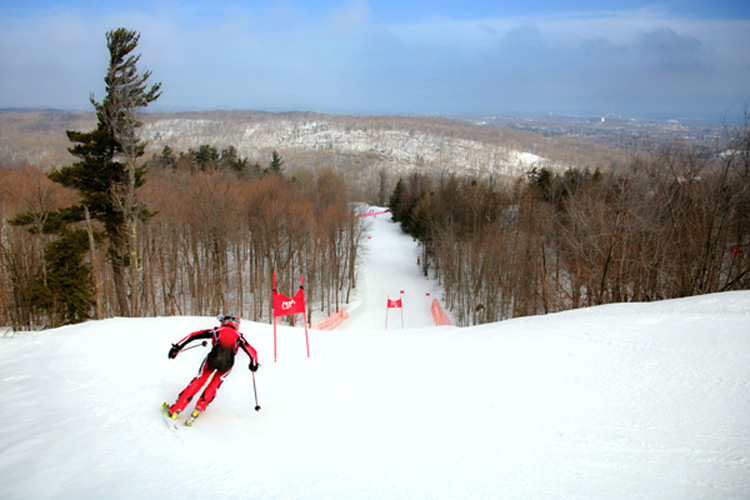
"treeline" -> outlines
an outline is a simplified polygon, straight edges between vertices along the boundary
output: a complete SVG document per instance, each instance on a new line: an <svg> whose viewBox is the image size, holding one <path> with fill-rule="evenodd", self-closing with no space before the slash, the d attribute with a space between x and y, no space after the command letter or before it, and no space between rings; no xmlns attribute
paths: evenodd
<svg viewBox="0 0 750 500"><path fill-rule="evenodd" d="M165 146L160 154L152 156L149 165L154 168L170 168L175 170L204 171L233 171L239 173L248 178L260 178L268 174L281 175L283 171L284 160L279 152L273 150L270 164L264 168L259 162L251 163L248 158L241 155L235 146L230 146L220 150L216 147L209 144L204 144L195 149L190 148L187 153L183 152L176 153L172 147Z"/></svg>
<svg viewBox="0 0 750 500"><path fill-rule="evenodd" d="M141 316L179 315L210 315L227 310L256 321L270 319L271 273L277 273L279 291L292 296L299 286L299 274L304 276L307 301L316 308L310 314L321 318L343 307L355 282L355 271L363 236L363 225L353 215L344 179L331 171L298 174L294 180L270 174L256 180L224 170L198 171L153 168L140 190L141 201L154 215L138 225L137 263L128 262L128 269L137 273L138 281L127 290L131 310ZM61 207L76 201L77 193L53 182L35 167L0 169L0 215L5 223L0 226L0 283L2 291L0 322L17 330L52 326L120 314L106 239L102 238L98 221L91 221L93 240L89 240L85 222L73 224L63 233L49 230ZM4 221L14 220L23 224L12 225ZM33 220L18 217L33 214Z"/></svg>
<svg viewBox="0 0 750 500"><path fill-rule="evenodd" d="M514 317L615 302L647 301L750 288L750 130L747 125L731 137L729 148L720 156L706 156L677 144L635 157L628 168L609 173L569 171L561 174L542 169L531 172L528 177L511 186L453 176L435 178L417 174L399 181L389 202L395 220L423 246L421 262L425 274L431 271L444 287L446 304L461 325L484 323Z"/></svg>

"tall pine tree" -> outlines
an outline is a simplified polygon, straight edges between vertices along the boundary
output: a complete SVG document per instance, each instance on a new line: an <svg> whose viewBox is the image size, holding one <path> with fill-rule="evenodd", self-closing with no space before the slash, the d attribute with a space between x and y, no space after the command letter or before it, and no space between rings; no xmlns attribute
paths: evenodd
<svg viewBox="0 0 750 500"><path fill-rule="evenodd" d="M48 175L51 180L77 190L81 196L81 203L65 209L69 218L83 221L86 207L93 218L101 222L109 244L108 253L112 269L119 313L123 316L137 315L138 311L137 240L137 222L152 216L137 200L136 191L143 183L144 168L136 162L144 154L145 144L140 141L137 130L142 124L139 120L139 112L159 97L161 84L157 83L148 88L147 81L152 72L138 73L137 64L141 55L131 55L141 36L134 31L121 28L106 33L110 59L105 81L107 95L100 104L91 94L90 99L97 112L98 125L92 132L67 131L69 140L77 144L68 150L81 160L72 165L51 171ZM126 276L128 265L131 273L129 291Z"/></svg>

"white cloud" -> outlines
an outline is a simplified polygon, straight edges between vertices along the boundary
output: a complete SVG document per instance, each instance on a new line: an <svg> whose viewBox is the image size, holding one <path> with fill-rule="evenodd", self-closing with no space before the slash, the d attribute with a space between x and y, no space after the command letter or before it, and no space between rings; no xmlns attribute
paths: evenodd
<svg viewBox="0 0 750 500"><path fill-rule="evenodd" d="M73 9L23 21L0 19L0 65L7 70L0 78L0 105L51 105L43 100L53 95L59 103L74 102L86 104L90 90L98 91L106 64L105 31L121 26L141 31L142 68L153 70L153 79L164 83L161 103L202 107L259 107L269 106L349 108L368 112L395 111L404 106L426 112L456 112L461 110L502 112L504 107L530 111L613 108L615 104L635 110L657 105L679 89L682 107L726 108L727 103L747 101L750 84L746 61L750 60L750 21L674 17L659 8L614 12L580 12L551 15L466 19L431 18L409 23L385 23L377 19L367 0L353 0L314 14L282 2L261 8L235 6L200 10L169 0L144 11L124 11L95 15Z"/></svg>

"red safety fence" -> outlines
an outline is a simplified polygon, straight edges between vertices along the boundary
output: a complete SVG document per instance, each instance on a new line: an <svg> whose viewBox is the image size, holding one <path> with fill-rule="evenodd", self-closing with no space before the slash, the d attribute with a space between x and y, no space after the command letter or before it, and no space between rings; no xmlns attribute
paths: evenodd
<svg viewBox="0 0 750 500"><path fill-rule="evenodd" d="M432 315L435 322L436 326L452 325L450 320L442 308L438 300L434 298L432 302L431 309Z"/></svg>
<svg viewBox="0 0 750 500"><path fill-rule="evenodd" d="M319 321L312 324L310 328L317 330L333 330L339 326L344 320L350 318L346 310L340 310L329 316Z"/></svg>
<svg viewBox="0 0 750 500"><path fill-rule="evenodd" d="M367 213L366 213L355 215L355 219L356 218L375 216L381 215L392 212L390 210L387 210L383 211Z"/></svg>

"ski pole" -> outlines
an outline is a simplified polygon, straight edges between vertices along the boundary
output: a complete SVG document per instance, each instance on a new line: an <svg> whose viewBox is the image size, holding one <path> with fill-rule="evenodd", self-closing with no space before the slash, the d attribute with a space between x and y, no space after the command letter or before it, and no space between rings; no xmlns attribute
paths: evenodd
<svg viewBox="0 0 750 500"><path fill-rule="evenodd" d="M251 371L252 375L254 392L256 405L255 407L255 411L259 411L261 408L258 403L257 388L256 386L255 373L254 371Z"/></svg>
<svg viewBox="0 0 750 500"><path fill-rule="evenodd" d="M199 344L194 345L183 349L180 351L182 352L195 348L208 345L207 344L207 340L206 342L205 340Z"/></svg>

